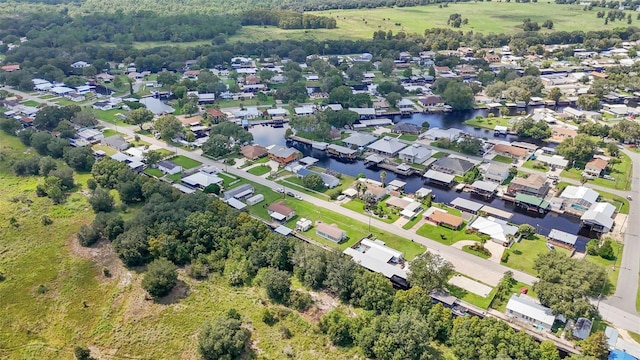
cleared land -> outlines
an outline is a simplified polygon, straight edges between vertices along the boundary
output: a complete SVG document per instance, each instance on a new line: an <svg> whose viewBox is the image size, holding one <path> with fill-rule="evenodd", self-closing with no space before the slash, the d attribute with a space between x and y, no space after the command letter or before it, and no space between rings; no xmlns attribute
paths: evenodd
<svg viewBox="0 0 640 360"><path fill-rule="evenodd" d="M561 5L545 3L481 2L479 3L449 3L447 7L440 8L436 5L396 8L359 9L351 10L331 10L319 12L309 12L312 14L333 17L337 20L337 29L285 30L273 27L251 26L245 27L236 35L230 37L230 41L257 41L277 39L311 40L344 39L370 39L375 31L382 30L397 33L401 31L422 34L426 28L450 28L455 30L470 31L485 33L514 33L522 31L522 20L528 18L541 24L548 19L554 22L554 31L594 30L612 29L626 24L618 23L604 24L604 19L596 19L597 7L590 11L583 11L583 7L578 5ZM468 18L468 24L455 29L447 25L447 18L454 13L459 13L464 18Z"/></svg>

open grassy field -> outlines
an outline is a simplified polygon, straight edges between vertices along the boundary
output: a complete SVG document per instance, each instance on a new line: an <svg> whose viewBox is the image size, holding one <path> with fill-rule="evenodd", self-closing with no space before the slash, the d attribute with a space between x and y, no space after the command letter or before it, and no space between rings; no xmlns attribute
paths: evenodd
<svg viewBox="0 0 640 360"><path fill-rule="evenodd" d="M536 240L529 240L523 239L513 245L507 250L504 251L509 253L508 261L503 264L514 269L526 272L527 273L536 276L537 274L533 267L534 267L534 263L538 255L550 251L546 246L546 240L542 237L538 236ZM568 250L560 247L555 247L554 251L561 252L566 255L570 254Z"/></svg>
<svg viewBox="0 0 640 360"><path fill-rule="evenodd" d="M620 23L604 24L604 20L595 18L597 10L583 11L583 7L578 5L560 5L544 2L532 3L482 2L470 3L449 3L447 7L440 8L436 5L431 5L411 7L343 10L332 10L310 13L317 15L333 17L337 20L337 29L285 30L274 27L250 26L245 27L237 34L230 37L230 41L252 42L275 39L316 40L321 41L329 39L370 39L375 31L382 30L397 33L401 31L422 34L426 28L452 28L447 25L449 14L458 13L469 22L456 30L486 33L515 33L521 31L523 19L528 18L541 24L546 20L552 20L554 24L554 31L594 30L611 29L624 25Z"/></svg>

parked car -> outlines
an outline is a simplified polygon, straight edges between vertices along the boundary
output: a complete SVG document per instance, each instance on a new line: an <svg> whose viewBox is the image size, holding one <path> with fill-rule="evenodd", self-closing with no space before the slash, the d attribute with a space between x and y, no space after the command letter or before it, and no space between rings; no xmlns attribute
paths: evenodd
<svg viewBox="0 0 640 360"><path fill-rule="evenodd" d="M287 190L286 195L294 197L295 195L292 191L288 191Z"/></svg>
<svg viewBox="0 0 640 360"><path fill-rule="evenodd" d="M303 198L299 195L296 194L295 197L297 200L303 200Z"/></svg>
<svg viewBox="0 0 640 360"><path fill-rule="evenodd" d="M607 180L615 181L615 178L609 175L603 175L603 178Z"/></svg>
<svg viewBox="0 0 640 360"><path fill-rule="evenodd" d="M627 197L628 200L632 200L632 198L630 195L628 196Z"/></svg>
<svg viewBox="0 0 640 360"><path fill-rule="evenodd" d="M345 196L346 195L342 194L338 196L337 199L339 201L341 201L345 199Z"/></svg>
<svg viewBox="0 0 640 360"><path fill-rule="evenodd" d="M279 187L275 189L275 192L280 193L284 193L284 189L280 187Z"/></svg>

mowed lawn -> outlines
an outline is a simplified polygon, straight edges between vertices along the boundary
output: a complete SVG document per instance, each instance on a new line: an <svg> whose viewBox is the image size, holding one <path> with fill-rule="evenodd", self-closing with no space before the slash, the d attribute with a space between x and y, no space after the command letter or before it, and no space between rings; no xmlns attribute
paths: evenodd
<svg viewBox="0 0 640 360"><path fill-rule="evenodd" d="M187 157L182 155L178 155L168 160L170 160L180 166L185 170L189 169L194 168L202 164L202 163L196 160Z"/></svg>
<svg viewBox="0 0 640 360"><path fill-rule="evenodd" d="M520 33L523 20L528 18L541 24L547 20L553 20L554 30L541 30L541 32L556 31L596 30L613 29L622 25L616 22L604 25L604 19L597 19L596 15L598 8L588 11L583 11L583 5L560 5L544 2L533 3L499 2L470 2L468 3L448 3L448 7L440 7L436 5L429 5L412 7L341 10L331 10L309 13L316 15L334 17L337 22L337 29L285 30L274 27L250 26L244 27L235 35L230 37L230 41L259 41L277 39L310 40L345 39L371 39L373 32L381 30L386 31L391 30L394 34L400 32L423 34L426 28L448 28L466 32L471 31L485 33ZM468 24L455 29L447 25L447 20L452 13L458 13L468 20ZM634 17L632 25L637 25Z"/></svg>

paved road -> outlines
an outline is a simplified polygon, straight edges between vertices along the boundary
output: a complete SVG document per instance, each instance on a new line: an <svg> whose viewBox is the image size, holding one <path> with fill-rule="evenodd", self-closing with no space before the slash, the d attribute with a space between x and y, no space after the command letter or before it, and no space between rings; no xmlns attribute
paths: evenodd
<svg viewBox="0 0 640 360"><path fill-rule="evenodd" d="M624 247L618 280L618 284L615 294L604 300L605 303L630 313L637 314L635 306L639 282L640 264L640 198L639 194L640 184L640 154L633 151L623 150L631 159L633 164L632 185L630 208L624 236ZM620 226L623 224L616 224Z"/></svg>
<svg viewBox="0 0 640 360"><path fill-rule="evenodd" d="M625 235L625 244L617 290L614 295L599 302L593 300L594 304L598 304L602 317L617 327L640 333L640 318L635 309L635 301L637 293L640 264L640 245L638 237L640 233L640 197L638 191L640 187L640 154L631 152L625 151L631 158L634 164L633 170L632 195L634 199L631 203L629 218L637 221L629 221ZM489 285L495 286L505 271L512 271L517 280L530 285L538 279L532 276L480 258L451 247L418 235L414 233L349 210L336 204L319 199L306 194L294 191L306 201L312 202L330 210L364 223L369 223L376 228L393 233L425 245L429 250L442 256L452 263L458 272L476 279L480 279ZM170 148L163 142L151 137L141 136L144 141L195 159L205 164L222 168L226 165L202 156L200 151L191 152L178 148ZM235 168L226 168L233 175L246 178L252 181L271 188L280 187L276 183ZM17 91L11 90L26 99L33 100L55 106L57 104ZM129 136L136 135L133 128L120 126L117 130ZM613 190L596 186L591 187L620 195L625 197L629 192ZM106 128L115 128L113 124L101 122ZM574 184L574 179L562 179Z"/></svg>

